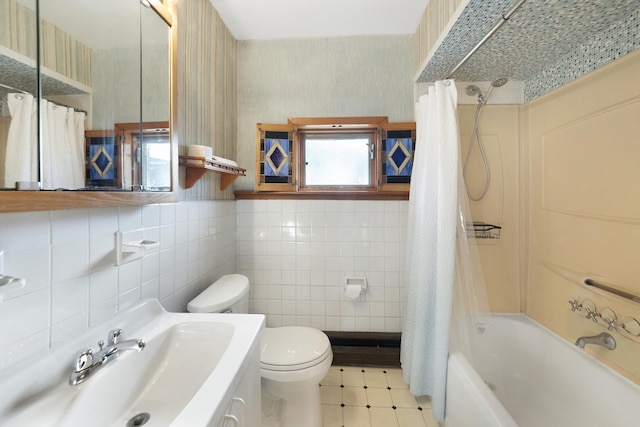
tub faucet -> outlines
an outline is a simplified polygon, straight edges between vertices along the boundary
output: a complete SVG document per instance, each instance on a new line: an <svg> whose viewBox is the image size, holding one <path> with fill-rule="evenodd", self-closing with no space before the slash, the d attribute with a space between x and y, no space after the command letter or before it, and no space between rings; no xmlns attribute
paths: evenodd
<svg viewBox="0 0 640 427"><path fill-rule="evenodd" d="M610 350L614 350L616 347L616 342L615 338L608 333L604 332L594 336L589 336L579 337L574 344L580 348L584 348L586 344L596 344L604 347Z"/></svg>
<svg viewBox="0 0 640 427"><path fill-rule="evenodd" d="M140 351L144 349L146 343L140 339L122 340L122 329L115 329L109 332L106 346L104 340L98 341L99 350L94 353L92 349L83 349L77 353L74 370L71 374L69 381L70 385L77 385L87 380L91 374L116 361L121 352L128 351Z"/></svg>

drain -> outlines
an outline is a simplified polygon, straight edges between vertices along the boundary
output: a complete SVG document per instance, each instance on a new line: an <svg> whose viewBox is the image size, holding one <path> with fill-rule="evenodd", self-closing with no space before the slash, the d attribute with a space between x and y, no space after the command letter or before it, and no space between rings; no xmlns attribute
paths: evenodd
<svg viewBox="0 0 640 427"><path fill-rule="evenodd" d="M145 412L141 413L134 416L127 422L126 426L129 427L133 427L142 426L148 422L150 418L150 414Z"/></svg>

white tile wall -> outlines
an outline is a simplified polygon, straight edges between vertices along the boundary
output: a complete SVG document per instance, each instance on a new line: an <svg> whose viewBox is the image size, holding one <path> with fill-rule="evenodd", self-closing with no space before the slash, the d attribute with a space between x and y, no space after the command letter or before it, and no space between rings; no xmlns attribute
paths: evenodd
<svg viewBox="0 0 640 427"><path fill-rule="evenodd" d="M402 293L407 207L408 203L403 201L273 200L242 200L237 202L237 243L239 272L248 276L251 282L250 299L251 312L267 314L267 326L299 325L316 327L323 330L401 332L402 306ZM354 301L345 300L343 289L344 280L348 276L367 277L369 290Z"/></svg>
<svg viewBox="0 0 640 427"><path fill-rule="evenodd" d="M48 348L86 330L89 326L108 320L114 313L144 298L158 298L167 310L183 311L190 299L219 277L236 271L236 201L203 201L133 207L0 214L0 251L4 251L5 274L26 278L27 284L24 289L0 292L0 370L10 367L17 360ZM160 242L159 247L150 251L141 258L116 267L114 234L117 229Z"/></svg>
<svg viewBox="0 0 640 427"><path fill-rule="evenodd" d="M158 298L167 310L183 311L190 299L222 275L238 271L251 279L251 311L266 314L268 326L306 325L325 330L397 332L401 330L406 202L286 200L237 201L208 201L128 207L0 214L0 251L4 251L5 274L26 278L27 286L21 290L0 291L0 370L7 368L23 357L42 351L112 317L114 313L144 298ZM115 267L115 233L118 229L146 239L159 241L160 245L139 259ZM366 276L369 286L368 292L355 301L345 300L343 286L345 276Z"/></svg>

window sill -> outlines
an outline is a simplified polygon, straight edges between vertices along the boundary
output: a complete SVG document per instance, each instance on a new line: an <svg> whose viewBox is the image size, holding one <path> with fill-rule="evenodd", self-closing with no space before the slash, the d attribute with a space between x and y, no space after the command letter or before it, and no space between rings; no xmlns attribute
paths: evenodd
<svg viewBox="0 0 640 427"><path fill-rule="evenodd" d="M297 192L281 191L274 191L270 192L264 191L259 192L253 191L235 191L236 200L276 199L284 200L288 199L329 200L409 200L409 191L341 191L302 191Z"/></svg>

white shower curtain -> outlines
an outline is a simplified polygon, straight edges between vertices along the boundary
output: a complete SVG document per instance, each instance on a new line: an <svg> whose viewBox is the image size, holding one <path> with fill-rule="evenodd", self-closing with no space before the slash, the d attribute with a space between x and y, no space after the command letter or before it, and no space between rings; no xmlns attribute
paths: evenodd
<svg viewBox="0 0 640 427"><path fill-rule="evenodd" d="M74 111L74 109L60 106L42 99L42 180L44 189L77 189L85 186L84 157L84 113Z"/></svg>
<svg viewBox="0 0 640 427"><path fill-rule="evenodd" d="M414 395L431 395L434 419L440 421L444 420L446 376L453 289L455 277L456 242L456 228L458 220L459 139L457 117L457 92L453 80L437 81L429 90L428 94L420 97L417 109L417 139L410 190L406 254L404 321L401 349L401 360L404 378Z"/></svg>
<svg viewBox="0 0 640 427"><path fill-rule="evenodd" d="M85 114L47 101L42 99L41 138L42 147L40 160L42 185L42 189L77 189L85 186L85 155L84 130ZM37 116L37 102L31 94L9 94L8 99L11 116L7 141L4 182L6 187L13 187L17 181L38 182Z"/></svg>
<svg viewBox="0 0 640 427"><path fill-rule="evenodd" d="M11 119L8 132L5 155L4 186L14 188L17 181L38 182L37 128L37 103L32 94L10 93L7 98Z"/></svg>

